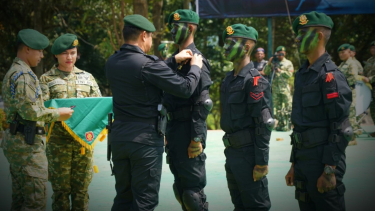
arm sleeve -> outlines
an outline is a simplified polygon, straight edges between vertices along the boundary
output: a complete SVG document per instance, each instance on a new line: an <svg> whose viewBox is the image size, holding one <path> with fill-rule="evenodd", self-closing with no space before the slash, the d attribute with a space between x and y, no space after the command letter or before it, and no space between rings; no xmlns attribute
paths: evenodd
<svg viewBox="0 0 375 211"><path fill-rule="evenodd" d="M175 56L171 56L173 57L170 57L164 61L168 66L169 67L173 70L177 69L178 64L177 63L175 59Z"/></svg>
<svg viewBox="0 0 375 211"><path fill-rule="evenodd" d="M262 117L262 113L268 110L272 115L271 110L269 105L271 93L269 83L262 77L258 80L258 84L259 85L255 86L252 78L249 82L246 86L247 86L248 98L247 102L248 104L248 108L250 112L252 117L257 124L255 131L255 139L254 143L255 157L255 165L268 165L269 157L269 143L271 131L267 129Z"/></svg>
<svg viewBox="0 0 375 211"><path fill-rule="evenodd" d="M269 75L271 73L272 69L272 64L268 65L268 63L264 66L264 70L263 70L265 75Z"/></svg>
<svg viewBox="0 0 375 211"><path fill-rule="evenodd" d="M281 68L280 67L282 77L287 78L285 79L289 79L292 75L294 73L292 73L294 69L293 66L294 65L290 62L287 62L286 65L287 66L285 66Z"/></svg>
<svg viewBox="0 0 375 211"><path fill-rule="evenodd" d="M92 87L91 85L90 93L90 97L102 97L102 95L100 91L99 87L95 79L91 74L90 76L90 81L94 82L93 83Z"/></svg>
<svg viewBox="0 0 375 211"><path fill-rule="evenodd" d="M26 78L30 76L21 75L16 81L12 81L15 85L15 91L14 104L18 113L23 119L33 121L42 121L46 123L52 122L58 120L59 116L58 110L54 109L48 109L43 105L43 101L40 95L38 98L34 98L37 91L38 90L31 88L35 85L28 85Z"/></svg>
<svg viewBox="0 0 375 211"><path fill-rule="evenodd" d="M340 71L335 71L329 73L322 76L321 85L325 108L330 124L330 137L327 145L325 145L322 160L323 164L333 165L337 166L340 159L340 154L345 153L345 149L348 145L348 141L343 137L344 135L340 130L344 122L348 120L349 114L349 109L352 102L352 93L345 77ZM332 73L334 79L330 80L331 81L327 80L327 75ZM336 139L332 139L334 135L337 136Z"/></svg>
<svg viewBox="0 0 375 211"><path fill-rule="evenodd" d="M43 101L47 101L50 100L50 93L48 85L46 81L45 75L44 77L43 75L41 76L39 81L42 92L42 95Z"/></svg>
<svg viewBox="0 0 375 211"><path fill-rule="evenodd" d="M348 66L348 75L349 75L347 79L348 82L350 86L355 85L356 83L356 77L358 74L358 70L357 66L353 63L350 63Z"/></svg>
<svg viewBox="0 0 375 211"><path fill-rule="evenodd" d="M204 145L206 140L207 132L206 120L209 113L212 107L212 101L210 98L209 93L209 88L212 82L211 83L209 67L210 66L203 64L200 82L200 84L197 88L197 92L198 96L194 98L194 104L192 113L191 126L191 139L196 138L194 137L199 137L201 138ZM210 105L206 104L208 103L206 102L211 103Z"/></svg>
<svg viewBox="0 0 375 211"><path fill-rule="evenodd" d="M201 69L195 65L191 66L190 70L185 77L179 75L175 73L162 61L158 60L159 61L152 61L148 62L144 65L142 73L142 77L159 88L170 94L183 98L189 98L194 92L197 86L201 76Z"/></svg>

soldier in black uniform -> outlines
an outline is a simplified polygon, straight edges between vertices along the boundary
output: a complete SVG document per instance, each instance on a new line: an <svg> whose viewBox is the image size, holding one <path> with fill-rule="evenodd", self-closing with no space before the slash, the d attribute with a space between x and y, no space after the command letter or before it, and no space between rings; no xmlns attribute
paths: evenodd
<svg viewBox="0 0 375 211"><path fill-rule="evenodd" d="M168 93L164 94L164 104L167 108L169 121L167 126L166 141L167 162L174 177L173 191L178 202L181 204L182 210L195 211L208 210L208 204L203 190L206 185L206 176L205 165L206 155L203 151L206 145L207 127L205 121L213 105L209 95L209 87L212 83L210 77L210 66L207 60L203 56L203 63L201 77L198 85L194 92L190 98L186 98L179 96L174 96ZM168 23L171 28L171 33L174 41L180 48L173 54L175 55L184 49L189 49L194 53L202 55L195 46L194 41L194 36L199 22L199 18L197 14L190 10L177 10L169 16ZM184 76L193 68L189 63L178 65L169 58L166 62L174 71L177 75Z"/></svg>
<svg viewBox="0 0 375 211"><path fill-rule="evenodd" d="M254 68L258 70L263 77L268 80L269 80L268 76L264 74L264 68L268 61L264 60L265 56L265 50L262 48L260 47L256 49L256 55L255 53L256 61L252 62L254 63Z"/></svg>
<svg viewBox="0 0 375 211"><path fill-rule="evenodd" d="M308 59L295 75L295 91L293 96L292 119L294 127L291 137L293 146L290 160L293 164L285 177L287 186L296 186L295 196L298 201L300 210L307 211L341 211L345 210L345 203L344 199L345 187L342 181L346 168L345 157L345 149L353 134L348 118L349 110L352 100L352 93L344 75L331 60L329 54L324 50L330 36L333 25L331 18L324 14L313 11L299 16L293 23L293 30L298 35L296 39L300 52L306 55Z"/></svg>
<svg viewBox="0 0 375 211"><path fill-rule="evenodd" d="M268 173L269 149L269 143L271 132L274 126L275 122L272 116L270 103L271 95L271 89L267 80L258 71L250 60L251 51L253 50L258 37L258 33L253 27L249 27L242 24L235 24L226 28L223 33L224 46L226 59L233 62L234 70L228 73L222 83L220 91L220 100L222 108L221 121L221 127L225 132L223 139L225 148L224 152L226 157L225 169L228 186L235 211L256 210L269 210L271 206L268 190L268 181L266 177Z"/></svg>
<svg viewBox="0 0 375 211"><path fill-rule="evenodd" d="M117 194L111 211L124 210L131 210L144 211L154 210L158 203L158 197L162 168L162 156L164 143L162 132L156 130L163 125L157 124L160 115L159 113L163 90L168 93L187 98L191 96L198 84L200 78L202 63L202 58L198 55L191 56L191 50L186 50L170 58L176 64L190 58L191 69L184 77L176 74L161 60L154 56L147 55L152 46L152 33L155 29L154 25L141 15L130 15L124 18L124 27L123 32L125 43L117 52L108 59L105 68L113 96L114 121L111 131L111 144L114 166L113 171L116 181L116 190Z"/></svg>

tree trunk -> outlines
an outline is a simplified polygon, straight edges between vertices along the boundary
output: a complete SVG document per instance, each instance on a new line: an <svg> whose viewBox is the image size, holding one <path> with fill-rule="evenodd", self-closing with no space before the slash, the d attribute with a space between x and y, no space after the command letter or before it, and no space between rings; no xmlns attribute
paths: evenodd
<svg viewBox="0 0 375 211"><path fill-rule="evenodd" d="M154 33L153 40L153 44L154 54L160 57L162 55L158 55L160 54L157 50L159 45L161 41L162 35L162 22L161 20L162 16L162 12L163 0L154 0L153 3L152 15L153 19L153 23L156 29L156 30Z"/></svg>
<svg viewBox="0 0 375 211"><path fill-rule="evenodd" d="M34 29L40 32L41 33L43 33L42 20L41 14L42 8L42 0L35 0L34 3L34 20L33 18L34 24ZM44 73L44 69L43 58L38 65L34 70L35 70L35 74L36 74L38 78Z"/></svg>
<svg viewBox="0 0 375 211"><path fill-rule="evenodd" d="M147 0L133 0L133 13L135 14L139 14L147 18L148 18L148 4Z"/></svg>
<svg viewBox="0 0 375 211"><path fill-rule="evenodd" d="M191 1L192 0L184 0L183 5L183 9L190 9L189 6L189 5Z"/></svg>

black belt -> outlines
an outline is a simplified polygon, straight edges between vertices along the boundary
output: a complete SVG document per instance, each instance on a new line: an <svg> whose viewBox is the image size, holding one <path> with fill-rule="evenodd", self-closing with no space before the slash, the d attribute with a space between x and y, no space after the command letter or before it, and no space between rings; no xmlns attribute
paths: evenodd
<svg viewBox="0 0 375 211"><path fill-rule="evenodd" d="M297 148L300 149L304 149L313 148L313 147L327 143L329 139L329 135L328 130L327 128L313 128L315 129L310 129L302 133L294 132L290 135L291 137L291 145L293 145Z"/></svg>
<svg viewBox="0 0 375 211"><path fill-rule="evenodd" d="M148 118L132 117L123 117L119 116L121 117L117 117L116 116L115 121L124 122L139 122L148 124L155 125L157 124L157 120L156 116L155 118Z"/></svg>
<svg viewBox="0 0 375 211"><path fill-rule="evenodd" d="M188 107L184 107L172 112L168 112L167 115L168 121L174 120L179 121L190 120L192 116L192 112L194 109L194 107L192 106L186 106Z"/></svg>
<svg viewBox="0 0 375 211"><path fill-rule="evenodd" d="M223 142L225 147L230 147L228 146L235 148L239 148L255 144L251 137L250 128L247 128L230 134L226 133L223 137Z"/></svg>
<svg viewBox="0 0 375 211"><path fill-rule="evenodd" d="M44 127L36 127L35 130L35 134L38 135L45 135L45 132ZM25 126L23 124L19 124L17 128L17 132L19 132L23 134L24 134L24 130Z"/></svg>

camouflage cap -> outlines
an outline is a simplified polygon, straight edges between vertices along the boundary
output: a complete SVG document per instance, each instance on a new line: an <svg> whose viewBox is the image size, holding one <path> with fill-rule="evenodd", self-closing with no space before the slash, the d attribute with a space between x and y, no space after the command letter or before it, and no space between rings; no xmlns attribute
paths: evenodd
<svg viewBox="0 0 375 211"><path fill-rule="evenodd" d="M370 43L370 47L375 46L375 41L373 41Z"/></svg>
<svg viewBox="0 0 375 211"><path fill-rule="evenodd" d="M286 48L283 46L279 46L276 48L276 52L282 51L286 51Z"/></svg>
<svg viewBox="0 0 375 211"><path fill-rule="evenodd" d="M293 30L297 35L300 28L318 26L322 26L331 29L333 28L334 24L331 18L325 14L323 13L319 13L315 11L313 11L311 12L302 14L295 19L293 23Z"/></svg>
<svg viewBox="0 0 375 211"><path fill-rule="evenodd" d="M158 47L158 51L162 51L167 47L167 43L161 43Z"/></svg>
<svg viewBox="0 0 375 211"><path fill-rule="evenodd" d="M185 9L179 9L169 15L168 21L168 25L171 26L173 22L183 22L190 23L198 25L199 23L199 18L198 14L191 10Z"/></svg>
<svg viewBox="0 0 375 211"><path fill-rule="evenodd" d="M349 48L350 50L355 52L356 51L354 46L352 45L350 45Z"/></svg>
<svg viewBox="0 0 375 211"><path fill-rule="evenodd" d="M74 48L79 44L78 40L76 35L68 33L62 35L56 39L52 46L51 51L53 55L57 55L60 54L66 50Z"/></svg>
<svg viewBox="0 0 375 211"><path fill-rule="evenodd" d="M124 17L123 21L124 21L125 26L133 26L146 31L148 32L152 32L156 31L155 27L154 27L153 23L151 23L148 19L143 16L138 14L133 14L135 15L129 15L125 17Z"/></svg>
<svg viewBox="0 0 375 211"><path fill-rule="evenodd" d="M350 44L344 44L340 45L340 47L336 50L339 52L343 50L350 49Z"/></svg>
<svg viewBox="0 0 375 211"><path fill-rule="evenodd" d="M233 24L235 25L228 26L223 32L222 37L225 42L225 40L226 38L231 37L237 37L244 38L252 40L256 42L258 37L258 34L257 30L250 26L247 26L243 24Z"/></svg>
<svg viewBox="0 0 375 211"><path fill-rule="evenodd" d="M47 37L39 32L33 29L23 29L19 31L17 35L17 43L22 43L29 47L33 49L38 50L44 49L49 46L49 41Z"/></svg>

